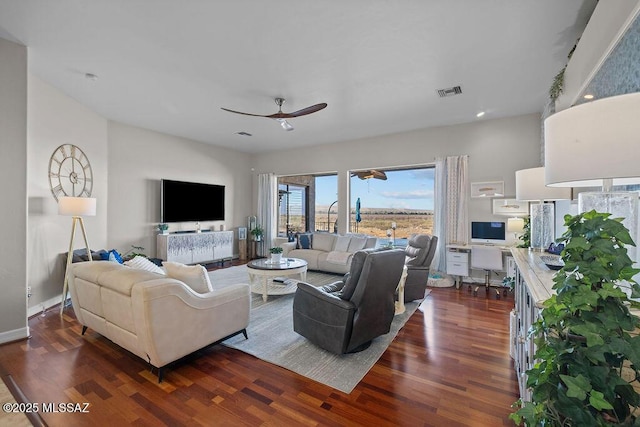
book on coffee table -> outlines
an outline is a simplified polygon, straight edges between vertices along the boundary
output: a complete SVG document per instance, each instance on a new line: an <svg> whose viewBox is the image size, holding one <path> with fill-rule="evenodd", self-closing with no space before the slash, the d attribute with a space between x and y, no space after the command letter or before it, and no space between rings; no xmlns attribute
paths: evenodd
<svg viewBox="0 0 640 427"><path fill-rule="evenodd" d="M295 285L298 281L294 279L290 279L282 277L276 277L274 278L273 279L273 284L276 285L286 286Z"/></svg>

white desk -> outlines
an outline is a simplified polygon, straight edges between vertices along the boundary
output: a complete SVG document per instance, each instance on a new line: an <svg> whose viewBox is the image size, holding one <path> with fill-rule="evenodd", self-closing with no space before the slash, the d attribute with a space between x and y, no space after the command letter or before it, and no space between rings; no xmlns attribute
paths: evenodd
<svg viewBox="0 0 640 427"><path fill-rule="evenodd" d="M472 245L466 244L450 244L445 246L447 250L446 254L447 274L456 277L456 287L459 288L464 277L469 277L470 273L470 257ZM515 264L511 252L511 246L499 246L503 254L503 265L507 268L502 270L510 277L515 277Z"/></svg>

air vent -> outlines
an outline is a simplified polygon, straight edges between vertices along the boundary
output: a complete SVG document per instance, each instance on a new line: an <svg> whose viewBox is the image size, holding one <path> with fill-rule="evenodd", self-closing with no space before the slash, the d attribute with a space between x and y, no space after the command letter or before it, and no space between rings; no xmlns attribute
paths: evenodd
<svg viewBox="0 0 640 427"><path fill-rule="evenodd" d="M461 86L455 86L453 87L437 90L439 97L447 97L462 94L462 91Z"/></svg>
<svg viewBox="0 0 640 427"><path fill-rule="evenodd" d="M235 134L243 136L250 136L248 137L252 136L252 134L244 131L238 131L240 132L235 132Z"/></svg>

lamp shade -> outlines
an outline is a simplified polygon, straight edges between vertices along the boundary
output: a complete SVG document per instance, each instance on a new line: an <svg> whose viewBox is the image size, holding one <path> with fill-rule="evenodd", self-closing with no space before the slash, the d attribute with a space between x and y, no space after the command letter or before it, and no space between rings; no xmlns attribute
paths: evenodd
<svg viewBox="0 0 640 427"><path fill-rule="evenodd" d="M515 233L519 233L523 231L524 229L524 219L522 218L508 218L507 221L507 231L510 232Z"/></svg>
<svg viewBox="0 0 640 427"><path fill-rule="evenodd" d="M571 199L571 188L554 188L545 186L545 167L532 168L516 171L516 199L523 201L535 201L546 200L546 201Z"/></svg>
<svg viewBox="0 0 640 427"><path fill-rule="evenodd" d="M58 202L58 210L60 215L75 216L96 216L96 198L80 197L61 197Z"/></svg>
<svg viewBox="0 0 640 427"><path fill-rule="evenodd" d="M640 92L601 99L569 108L552 115L545 120L545 183L552 186L575 187L603 186L603 179L613 179L612 185L621 185L640 184L640 151L638 147L640 140Z"/></svg>

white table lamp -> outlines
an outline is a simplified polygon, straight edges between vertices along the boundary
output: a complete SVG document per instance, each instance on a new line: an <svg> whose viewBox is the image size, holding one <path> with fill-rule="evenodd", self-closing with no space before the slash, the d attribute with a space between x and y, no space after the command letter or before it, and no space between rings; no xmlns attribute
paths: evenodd
<svg viewBox="0 0 640 427"><path fill-rule="evenodd" d="M516 199L524 201L536 201L540 203L532 203L530 207L530 234L531 238L530 245L531 249L542 251L548 247L555 239L554 214L554 205L545 201L563 200L571 198L571 188L553 188L545 186L545 167L532 168L516 171Z"/></svg>
<svg viewBox="0 0 640 427"><path fill-rule="evenodd" d="M524 224L525 222L523 218L515 217L513 218L508 218L507 221L507 232L514 233L514 240L518 241L517 240L519 234L523 232L524 228Z"/></svg>
<svg viewBox="0 0 640 427"><path fill-rule="evenodd" d="M90 250L82 216L96 216L96 199L84 197L61 197L58 202L58 211L60 215L72 216L73 220L69 248L67 256L60 313L62 316L66 301L68 289L68 279L69 269L72 262L73 254L73 247L76 229L79 223L82 232L89 261L92 261L91 251Z"/></svg>
<svg viewBox="0 0 640 427"><path fill-rule="evenodd" d="M638 149L640 141L640 92L601 99L566 109L545 119L545 181L547 185L559 187L587 187L602 186L602 191L579 193L578 204L579 213L594 209L599 212L611 213L613 217L622 217L624 226L629 229L633 239L638 242L638 192L612 191L613 185L629 185L640 184L640 153ZM634 247L627 247L629 256L636 262L636 251Z"/></svg>

